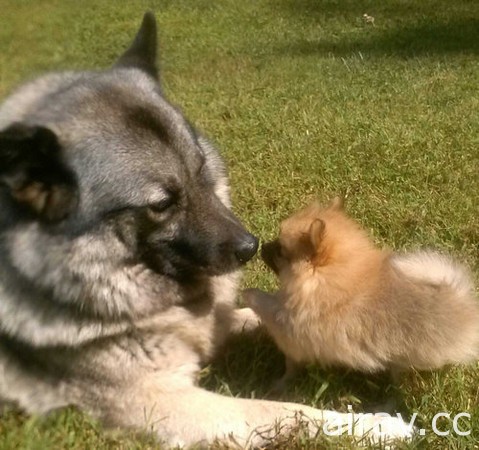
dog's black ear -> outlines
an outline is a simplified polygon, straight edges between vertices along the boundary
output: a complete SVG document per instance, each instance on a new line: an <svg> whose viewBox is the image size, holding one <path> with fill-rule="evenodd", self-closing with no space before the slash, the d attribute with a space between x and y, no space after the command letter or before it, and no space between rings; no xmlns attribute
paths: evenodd
<svg viewBox="0 0 479 450"><path fill-rule="evenodd" d="M323 240L326 226L324 221L320 219L316 219L310 224L309 234L310 242L314 251L316 251L320 248L322 240Z"/></svg>
<svg viewBox="0 0 479 450"><path fill-rule="evenodd" d="M139 68L157 79L158 73L156 62L157 48L157 30L156 19L154 15L150 10L144 14L142 23L132 44L118 60L115 65L117 67L132 67Z"/></svg>
<svg viewBox="0 0 479 450"><path fill-rule="evenodd" d="M0 132L0 183L7 188L13 201L40 220L50 222L56 222L62 220L73 211L77 204L77 187L74 175L61 160L61 147L55 134L52 130L41 126L34 126L17 123Z"/></svg>

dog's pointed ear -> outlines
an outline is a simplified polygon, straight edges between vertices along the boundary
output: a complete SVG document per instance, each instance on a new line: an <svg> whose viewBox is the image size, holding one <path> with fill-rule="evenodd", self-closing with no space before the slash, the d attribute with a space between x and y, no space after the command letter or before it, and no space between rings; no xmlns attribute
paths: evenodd
<svg viewBox="0 0 479 450"><path fill-rule="evenodd" d="M337 196L330 202L329 207L331 209L333 209L341 211L344 210L344 198L339 196Z"/></svg>
<svg viewBox="0 0 479 450"><path fill-rule="evenodd" d="M309 231L309 237L311 245L314 251L318 251L321 246L322 240L323 240L326 226L324 221L318 218L313 221L310 226Z"/></svg>
<svg viewBox="0 0 479 450"><path fill-rule="evenodd" d="M14 124L0 132L0 184L6 187L14 203L19 205L25 210L40 220L48 222L56 222L63 219L70 214L77 204L77 187L74 175L61 160L61 147L54 132L46 127L21 124Z"/></svg>
<svg viewBox="0 0 479 450"><path fill-rule="evenodd" d="M155 78L159 76L156 62L157 50L157 28L156 19L153 12L149 11L144 14L142 23L131 45L117 61L114 67L134 67L142 70Z"/></svg>

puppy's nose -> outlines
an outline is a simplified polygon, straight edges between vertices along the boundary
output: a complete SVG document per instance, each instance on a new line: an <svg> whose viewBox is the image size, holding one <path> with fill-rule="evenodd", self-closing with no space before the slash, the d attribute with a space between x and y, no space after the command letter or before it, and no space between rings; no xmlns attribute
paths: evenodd
<svg viewBox="0 0 479 450"><path fill-rule="evenodd" d="M278 240L275 240L270 242L264 243L261 250L261 256L266 265L270 268L278 275L278 270L277 261L279 257L281 250Z"/></svg>
<svg viewBox="0 0 479 450"><path fill-rule="evenodd" d="M239 262L243 264L250 260L256 253L258 249L259 244L259 240L253 235L248 233L245 237L237 246L235 250L235 255Z"/></svg>

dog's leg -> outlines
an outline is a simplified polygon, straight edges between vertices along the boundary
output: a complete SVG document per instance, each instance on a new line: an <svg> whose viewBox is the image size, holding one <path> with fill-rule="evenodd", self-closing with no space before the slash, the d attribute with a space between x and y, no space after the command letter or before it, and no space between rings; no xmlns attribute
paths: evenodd
<svg viewBox="0 0 479 450"><path fill-rule="evenodd" d="M280 378L273 382L270 392L272 394L279 394L283 393L287 386L288 382L296 376L300 370L302 366L287 356L285 356L285 370L284 374Z"/></svg>
<svg viewBox="0 0 479 450"><path fill-rule="evenodd" d="M277 336L281 336L283 340L287 339L285 331L285 325L279 317L279 313L283 306L278 294L272 294L256 289L247 289L243 291L243 297L245 301L258 315L264 323L269 332L273 337ZM287 383L290 379L294 377L300 367L301 366L287 355L285 355L286 359L286 370L282 377L274 382L270 392L273 394L279 394L284 391Z"/></svg>
<svg viewBox="0 0 479 450"><path fill-rule="evenodd" d="M287 379L285 380L287 381L293 378L298 372L301 367L302 366L295 361L288 357L286 357L285 362L286 369L283 378Z"/></svg>
<svg viewBox="0 0 479 450"><path fill-rule="evenodd" d="M393 384L395 385L399 385L403 379L404 375L406 371L403 367L399 366L391 365L390 369L389 370L390 378Z"/></svg>
<svg viewBox="0 0 479 450"><path fill-rule="evenodd" d="M384 442L399 438L409 438L413 431L401 420L390 417L378 417L371 414L363 415L344 414L326 410L320 410L298 404L226 397L193 386L170 390L162 385L161 392L157 392L157 403L152 402L155 392L138 392L128 396L134 404L122 404L126 414L121 414L122 419L131 421L119 425L151 430L169 445L189 446L196 444L208 444L218 440L231 446L251 448L273 442L275 437L289 433L300 427L312 437L323 434L333 435L348 434L363 439L367 436L364 441Z"/></svg>

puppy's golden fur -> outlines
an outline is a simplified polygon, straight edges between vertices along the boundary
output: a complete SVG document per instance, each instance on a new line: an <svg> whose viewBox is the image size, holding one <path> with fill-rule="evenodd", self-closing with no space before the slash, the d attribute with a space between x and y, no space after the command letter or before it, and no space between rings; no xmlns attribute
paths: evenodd
<svg viewBox="0 0 479 450"><path fill-rule="evenodd" d="M316 202L282 222L279 239L263 246L262 258L278 275L282 288L276 293L271 295L255 289L245 291L246 300L261 319L281 350L286 354L288 362L298 364L317 362L325 366L344 366L367 372L373 372L388 369L395 371L413 367L419 370L435 369L444 365L469 362L477 358L479 349L479 305L473 294L472 284L465 270L447 257L431 252L419 252L401 255L377 249L367 234L345 213L340 200L334 200L327 208L321 208Z"/></svg>

